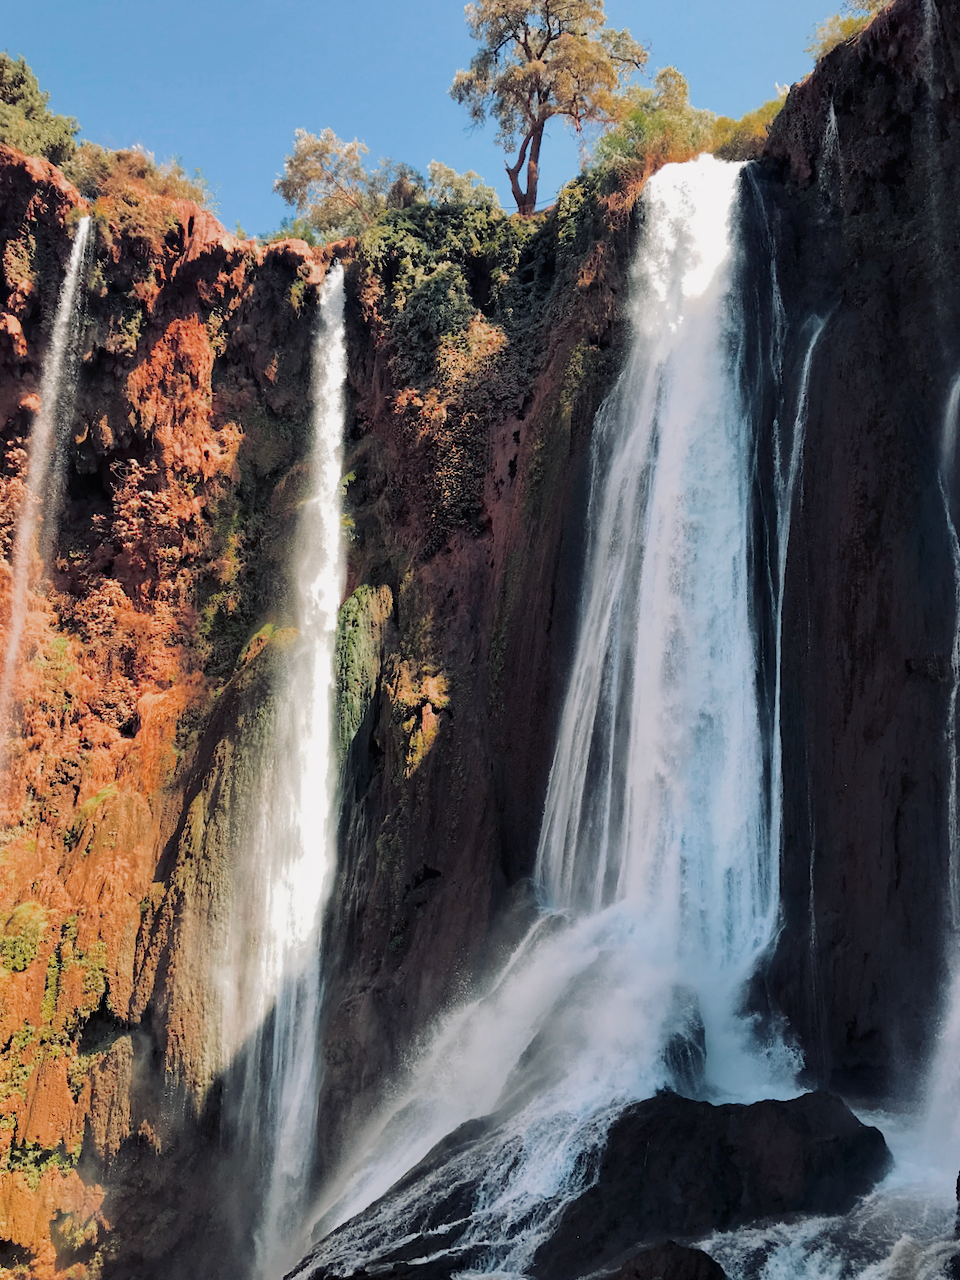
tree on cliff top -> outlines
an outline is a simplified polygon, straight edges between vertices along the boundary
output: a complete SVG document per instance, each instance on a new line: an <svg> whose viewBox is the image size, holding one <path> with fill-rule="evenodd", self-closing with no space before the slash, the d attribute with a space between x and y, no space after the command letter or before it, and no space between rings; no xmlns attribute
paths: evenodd
<svg viewBox="0 0 960 1280"><path fill-rule="evenodd" d="M326 238L359 234L387 209L406 207L424 194L423 177L407 165L384 160L373 172L365 169L362 158L369 149L357 139L347 143L326 127L319 136L297 128L293 153L285 158L284 175L275 181L273 188Z"/></svg>
<svg viewBox="0 0 960 1280"><path fill-rule="evenodd" d="M858 34L862 31L877 13L886 6L889 0L848 0L844 7L844 14L834 14L816 28L805 51L817 62L838 45Z"/></svg>
<svg viewBox="0 0 960 1280"><path fill-rule="evenodd" d="M76 149L74 136L80 129L75 118L55 114L48 109L49 94L40 90L37 78L22 56L14 60L6 51L0 54L0 141L28 154L44 156L59 166L72 157Z"/></svg>
<svg viewBox="0 0 960 1280"><path fill-rule="evenodd" d="M498 142L509 152L520 143L516 161L505 165L519 212L526 217L535 213L541 145L546 124L553 116L567 119L580 132L586 123L607 123L617 120L623 112L622 91L631 75L646 65L648 52L626 32L605 27L603 0L480 0L465 7L467 23L480 46L467 71L458 71L450 91L456 101L466 106L477 125L492 115L499 124ZM520 174L526 164L526 190L521 186Z"/></svg>

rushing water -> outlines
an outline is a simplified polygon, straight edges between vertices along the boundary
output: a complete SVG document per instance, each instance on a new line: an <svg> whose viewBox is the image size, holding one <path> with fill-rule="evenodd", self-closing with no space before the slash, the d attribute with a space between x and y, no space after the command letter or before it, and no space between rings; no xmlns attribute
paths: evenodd
<svg viewBox="0 0 960 1280"><path fill-rule="evenodd" d="M751 611L750 529L753 425L739 373L743 328L735 280L735 218L742 168L706 158L661 170L645 190L646 227L634 279L634 343L627 369L596 423L588 516L589 542L577 648L547 798L536 872L542 915L490 992L447 1018L383 1118L366 1134L359 1158L324 1207L319 1230L328 1231L368 1206L445 1135L467 1120L496 1113L471 1142L407 1194L393 1195L386 1209L349 1225L323 1246L317 1260L345 1272L414 1231L423 1202L446 1201L459 1224L444 1218L417 1254L448 1254L458 1268L521 1275L565 1202L590 1182L609 1121L619 1107L668 1083L698 1095L747 1098L792 1093L793 1058L777 1041L762 1045L739 1010L744 983L772 936L778 916L779 829L772 831L765 765L780 743L765 741L758 704L757 645ZM791 502L798 466L795 450L782 464L784 501Z"/></svg>
<svg viewBox="0 0 960 1280"><path fill-rule="evenodd" d="M0 733L7 734L15 677L28 609L29 593L38 555L41 559L52 543L61 504L68 432L70 424L76 388L77 340L81 308L79 290L91 226L91 217L82 217L78 223L54 321L40 385L40 407L30 433L25 491L19 513L13 551L9 609L3 671L0 680Z"/></svg>
<svg viewBox="0 0 960 1280"><path fill-rule="evenodd" d="M313 359L312 398L313 408L312 491L301 509L297 539L297 639L289 654L289 672L277 699L270 740L260 762L256 801L251 807L249 838L236 863L234 893L223 965L224 985L222 1041L227 1060L239 1053L234 1125L261 1169L262 1207L256 1233L257 1273L275 1276L301 1254L305 1203L312 1176L320 1063L318 1044L322 994L321 926L335 855L336 759L333 740L334 655L337 615L344 579L341 527L343 401L346 370L343 270L336 264L323 285Z"/></svg>

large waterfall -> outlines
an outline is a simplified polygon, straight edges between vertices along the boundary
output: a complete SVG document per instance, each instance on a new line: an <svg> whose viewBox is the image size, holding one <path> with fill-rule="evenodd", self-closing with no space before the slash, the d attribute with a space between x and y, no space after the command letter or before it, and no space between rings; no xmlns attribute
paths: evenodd
<svg viewBox="0 0 960 1280"><path fill-rule="evenodd" d="M43 557L54 536L62 495L66 440L75 393L77 342L80 313L79 287L89 239L91 220L89 216L79 219L50 337L40 388L40 405L29 439L26 482L15 535L3 671L0 680L0 734L7 737L16 674L36 557Z"/></svg>
<svg viewBox="0 0 960 1280"><path fill-rule="evenodd" d="M684 166L667 166L649 182L645 196L645 229L634 279L634 343L628 366L596 424L589 509L589 546L578 643L548 794L536 870L542 915L488 994L448 1018L387 1116L368 1133L365 1150L326 1208L320 1229L328 1230L367 1207L445 1135L470 1118L491 1117L430 1176L338 1233L316 1256L343 1273L411 1231L423 1197L438 1204L417 1256L449 1253L457 1268L522 1274L564 1204L590 1181L607 1126L618 1108L667 1084L699 1096L746 1098L791 1092L794 1060L772 1036L762 1045L740 1008L743 985L771 938L778 915L779 830L768 797L769 759L778 752L777 726L764 730L758 702L758 649L752 612L750 537L753 425L740 374L743 328L736 277L736 213L743 169L705 157ZM798 463L786 461L783 490L789 502Z"/></svg>
<svg viewBox="0 0 960 1280"><path fill-rule="evenodd" d="M312 489L301 509L297 538L297 635L288 652L288 671L273 713L271 739L259 762L246 844L237 857L222 965L224 1057L234 1062L233 1124L260 1171L261 1212L256 1231L257 1274L268 1276L281 1271L301 1254L304 1204L311 1180L319 1086L319 1027L322 991L321 921L334 865L337 761L333 745L334 647L344 571L341 537L341 490L344 386L346 373L343 270L335 264L323 285L313 359L313 408Z"/></svg>

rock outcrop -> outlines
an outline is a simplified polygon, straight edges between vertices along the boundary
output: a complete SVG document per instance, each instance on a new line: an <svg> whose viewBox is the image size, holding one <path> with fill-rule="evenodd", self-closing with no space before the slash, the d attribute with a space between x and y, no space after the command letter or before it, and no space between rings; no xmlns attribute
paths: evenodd
<svg viewBox="0 0 960 1280"><path fill-rule="evenodd" d="M721 1231L801 1213L829 1215L845 1213L889 1171L892 1161L880 1130L863 1125L837 1096L817 1092L784 1102L713 1105L666 1092L626 1107L611 1123L588 1187L556 1212L550 1235L536 1251L526 1271L545 1280L567 1280L613 1270L624 1277L662 1273L650 1269L664 1262L677 1277L722 1275L722 1269L701 1253L666 1243L677 1238L688 1241ZM342 1237L346 1257L355 1258L360 1241L366 1241L371 1254L362 1261L371 1274L421 1275L424 1280L447 1280L452 1274L480 1266L490 1247L480 1233L463 1233L463 1226L477 1206L479 1189L487 1173L485 1154L509 1155L505 1145L481 1146L486 1136L495 1134L497 1117L466 1123L442 1141L384 1197L324 1240L291 1275L327 1280L347 1274L340 1258ZM379 1221L399 1233L394 1244L377 1248ZM639 1246L660 1246L655 1253L634 1255ZM473 1147L479 1152L473 1160L463 1158ZM543 1206L545 1216L557 1207Z"/></svg>
<svg viewBox="0 0 960 1280"><path fill-rule="evenodd" d="M550 1238L536 1253L532 1272L538 1276L569 1280L598 1268L637 1243L674 1236L689 1239L795 1213L832 1215L846 1212L886 1174L893 1162L880 1130L863 1125L837 1096L814 1092L787 1102L765 1101L746 1106L731 1104L716 1106L667 1093L629 1107L611 1125L595 1183L564 1209Z"/></svg>

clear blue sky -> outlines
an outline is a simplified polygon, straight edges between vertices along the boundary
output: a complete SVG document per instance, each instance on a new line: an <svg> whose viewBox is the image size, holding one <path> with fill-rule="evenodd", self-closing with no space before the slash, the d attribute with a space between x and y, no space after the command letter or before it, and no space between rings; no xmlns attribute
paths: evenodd
<svg viewBox="0 0 960 1280"><path fill-rule="evenodd" d="M271 5L247 0L43 0L30 4L6 4L0 38L11 55L23 54L36 72L55 110L77 117L85 138L114 148L140 143L162 160L177 155L189 171L199 166L215 191L220 219L232 230L238 219L249 233L269 232L289 210L271 190L298 126L316 133L328 125L343 137L365 140L374 160L386 155L424 170L433 158L462 171L473 168L499 188L505 207L512 208L492 125L471 133L464 112L446 94L455 71L469 62L473 48L458 0L275 0ZM609 23L628 29L651 50L650 70L674 63L689 78L693 104L727 115L740 115L774 95L776 85L801 79L811 67L804 50L812 27L840 5L826 0L606 0ZM577 171L576 141L558 124L544 149L540 196L548 197Z"/></svg>

